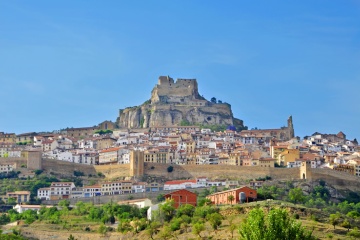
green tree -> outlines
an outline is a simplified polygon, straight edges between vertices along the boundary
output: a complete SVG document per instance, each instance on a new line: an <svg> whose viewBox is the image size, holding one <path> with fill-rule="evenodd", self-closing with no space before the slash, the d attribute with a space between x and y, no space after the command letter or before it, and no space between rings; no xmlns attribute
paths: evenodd
<svg viewBox="0 0 360 240"><path fill-rule="evenodd" d="M235 230L236 230L237 226L236 225L232 223L232 224L229 225L229 229L231 234L231 239L233 239L233 235Z"/></svg>
<svg viewBox="0 0 360 240"><path fill-rule="evenodd" d="M340 213L335 213L337 214L330 214L329 220L330 224L334 226L334 230L337 224L338 225L340 222Z"/></svg>
<svg viewBox="0 0 360 240"><path fill-rule="evenodd" d="M124 233L129 232L133 230L133 228L130 223L130 220L128 219L121 219L119 222L117 230L118 231L122 233Z"/></svg>
<svg viewBox="0 0 360 240"><path fill-rule="evenodd" d="M148 234L150 238L153 239L153 236L159 232L159 228L161 227L161 223L156 221L152 221L148 226L148 228L146 230L147 236Z"/></svg>
<svg viewBox="0 0 360 240"><path fill-rule="evenodd" d="M194 234L200 237L201 238L202 238L201 236L201 232L205 230L205 228L204 223L198 222L194 224L193 223L192 230L193 234Z"/></svg>
<svg viewBox="0 0 360 240"><path fill-rule="evenodd" d="M294 204L301 202L303 202L305 198L305 197L301 188L295 188L291 189L288 196L289 196L290 201L296 203Z"/></svg>
<svg viewBox="0 0 360 240"><path fill-rule="evenodd" d="M172 236L172 234L173 230L167 225L165 225L159 233L160 238L166 240L171 238Z"/></svg>
<svg viewBox="0 0 360 240"><path fill-rule="evenodd" d="M288 239L295 240L311 240L316 238L312 236L312 232L307 231L304 227L301 226L301 223L297 222L289 216L288 212L284 209L272 209L266 216L262 208L257 208L250 211L248 216L245 220L243 224L240 225L239 234L240 232L241 239L250 240L260 240L264 239L269 240Z"/></svg>
<svg viewBox="0 0 360 240"><path fill-rule="evenodd" d="M68 209L70 205L70 201L65 199L66 200L62 200L58 202L58 206L62 207L63 208L67 208Z"/></svg>
<svg viewBox="0 0 360 240"><path fill-rule="evenodd" d="M360 232L356 226L355 228L348 232L347 235L348 236L353 237L357 239L358 238L360 238Z"/></svg>
<svg viewBox="0 0 360 240"><path fill-rule="evenodd" d="M185 205L181 205L177 210L176 215L178 217L180 217L184 215L191 217L193 216L195 209L196 208L192 205L190 204L183 204Z"/></svg>
<svg viewBox="0 0 360 240"><path fill-rule="evenodd" d="M227 200L231 202L231 206L235 198L233 195L229 195L227 198Z"/></svg>
<svg viewBox="0 0 360 240"><path fill-rule="evenodd" d="M212 97L210 101L213 103L216 103L217 101L218 100L214 97Z"/></svg>
<svg viewBox="0 0 360 240"><path fill-rule="evenodd" d="M341 226L348 229L348 232L350 230L351 226L350 222L346 219L341 223Z"/></svg>
<svg viewBox="0 0 360 240"><path fill-rule="evenodd" d="M99 227L98 229L98 233L99 233L103 236L105 236L108 230L106 226L102 223Z"/></svg>
<svg viewBox="0 0 360 240"><path fill-rule="evenodd" d="M11 205L15 206L17 203L15 198L9 198L7 203L9 204L7 205Z"/></svg>
<svg viewBox="0 0 360 240"><path fill-rule="evenodd" d="M10 223L10 217L6 214L1 214L0 217L0 225L4 225Z"/></svg>
<svg viewBox="0 0 360 240"><path fill-rule="evenodd" d="M167 223L168 222L173 218L175 212L174 201L175 200L167 200L165 203L160 206L160 210L164 215L164 219Z"/></svg>
<svg viewBox="0 0 360 240"><path fill-rule="evenodd" d="M218 213L213 213L207 216L207 220L208 220L210 224L213 229L213 230L217 230L218 228L222 223L222 221L223 217Z"/></svg>
<svg viewBox="0 0 360 240"><path fill-rule="evenodd" d="M164 201L165 199L164 195L165 196L164 194L159 194L157 197L157 201L160 202Z"/></svg>

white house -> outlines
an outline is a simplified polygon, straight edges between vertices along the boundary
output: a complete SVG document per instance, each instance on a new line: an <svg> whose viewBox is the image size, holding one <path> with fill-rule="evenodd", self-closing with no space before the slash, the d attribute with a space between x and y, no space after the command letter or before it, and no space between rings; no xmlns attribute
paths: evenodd
<svg viewBox="0 0 360 240"><path fill-rule="evenodd" d="M94 152L87 152L82 150L80 151L79 151L75 154L74 154L72 158L72 162L77 163L91 165L95 165L96 163L96 158L97 154Z"/></svg>
<svg viewBox="0 0 360 240"><path fill-rule="evenodd" d="M79 187L77 188L73 188L71 191L70 197L68 198L82 198L84 196L83 189L84 188Z"/></svg>
<svg viewBox="0 0 360 240"><path fill-rule="evenodd" d="M50 200L50 188L39 188L37 192L37 198L41 199L42 200Z"/></svg>
<svg viewBox="0 0 360 240"><path fill-rule="evenodd" d="M78 141L77 140L77 144L79 148L84 149L90 149L88 148L94 149L95 147L95 141L92 139L83 139Z"/></svg>
<svg viewBox="0 0 360 240"><path fill-rule="evenodd" d="M164 183L164 190L173 190L189 188L196 188L200 187L196 180L174 180L172 181L168 181Z"/></svg>
<svg viewBox="0 0 360 240"><path fill-rule="evenodd" d="M54 140L48 139L43 139L42 144L42 151L45 152L55 150L58 146L58 142Z"/></svg>
<svg viewBox="0 0 360 240"><path fill-rule="evenodd" d="M136 182L138 183L133 183L132 188L132 192L135 193L142 193L146 191L146 182Z"/></svg>
<svg viewBox="0 0 360 240"><path fill-rule="evenodd" d="M301 165L303 161L301 160L296 160L292 162L288 162L287 164L287 168L294 168L301 167Z"/></svg>
<svg viewBox="0 0 360 240"><path fill-rule="evenodd" d="M87 186L83 187L83 196L85 197L89 197L100 196L101 194L101 186L99 185L94 185L90 186Z"/></svg>
<svg viewBox="0 0 360 240"><path fill-rule="evenodd" d="M224 186L226 185L226 181L218 180L208 180L206 184L206 186Z"/></svg>
<svg viewBox="0 0 360 240"><path fill-rule="evenodd" d="M50 188L50 200L56 200L65 198L69 198L71 194L72 189L76 188L75 187L75 184L72 182L52 182Z"/></svg>
<svg viewBox="0 0 360 240"><path fill-rule="evenodd" d="M50 159L54 159L64 161L72 162L73 154L71 151L68 151L59 149L55 149L55 150L47 152L43 154L44 156L50 158Z"/></svg>
<svg viewBox="0 0 360 240"><path fill-rule="evenodd" d="M152 206L152 203L150 199L146 198L144 199L139 199L131 200L119 201L118 204L121 205L133 205L138 207L139 208L149 207Z"/></svg>
<svg viewBox="0 0 360 240"><path fill-rule="evenodd" d="M37 212L38 214L39 212L39 210L43 207L40 205L22 205L18 204L14 206L13 209L19 213L22 213L26 211L27 210L32 210ZM44 206L47 208L51 208L53 206Z"/></svg>
<svg viewBox="0 0 360 240"><path fill-rule="evenodd" d="M203 128L205 129L201 129L201 134L208 134L212 132L211 129L207 129Z"/></svg>
<svg viewBox="0 0 360 240"><path fill-rule="evenodd" d="M0 167L0 173L7 173L14 170L16 167L16 163L14 164L1 164Z"/></svg>
<svg viewBox="0 0 360 240"><path fill-rule="evenodd" d="M127 145L129 144L129 140L125 137L120 137L122 138L118 138L117 142L115 143L120 146Z"/></svg>

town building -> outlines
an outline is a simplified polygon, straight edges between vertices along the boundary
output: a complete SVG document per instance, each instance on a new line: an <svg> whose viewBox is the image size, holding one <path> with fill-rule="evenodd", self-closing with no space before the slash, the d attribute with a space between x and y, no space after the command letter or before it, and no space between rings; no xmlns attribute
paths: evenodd
<svg viewBox="0 0 360 240"><path fill-rule="evenodd" d="M50 188L50 200L55 200L66 199L70 198L71 193L72 189L75 189L75 184L72 182L52 182Z"/></svg>
<svg viewBox="0 0 360 240"><path fill-rule="evenodd" d="M168 200L174 200L174 206L176 209L180 206L185 204L189 204L195 206L197 205L197 195L194 193L185 189L181 189L164 195L165 199Z"/></svg>
<svg viewBox="0 0 360 240"><path fill-rule="evenodd" d="M14 192L7 192L6 195L6 199L8 202L10 198L15 199L16 203L20 204L21 203L25 203L30 201L30 191L16 191Z"/></svg>
<svg viewBox="0 0 360 240"><path fill-rule="evenodd" d="M214 193L206 197L214 204L219 205L235 204L253 201L257 199L257 191L254 189L244 186L246 187L242 187L225 191ZM231 201L229 197L229 196L233 196L233 200Z"/></svg>

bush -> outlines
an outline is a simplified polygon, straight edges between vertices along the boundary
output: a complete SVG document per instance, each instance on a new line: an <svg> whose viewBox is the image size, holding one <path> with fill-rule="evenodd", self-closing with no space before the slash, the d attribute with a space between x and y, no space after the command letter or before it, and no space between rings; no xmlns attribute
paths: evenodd
<svg viewBox="0 0 360 240"><path fill-rule="evenodd" d="M39 175L44 171L42 170L36 170L33 172L37 175Z"/></svg>
<svg viewBox="0 0 360 240"><path fill-rule="evenodd" d="M105 175L103 173L99 172L97 174L98 177L105 177Z"/></svg>
<svg viewBox="0 0 360 240"><path fill-rule="evenodd" d="M359 232L358 228L355 227L355 228L351 230L351 231L347 233L347 237L348 236L356 238L360 238L360 230Z"/></svg>
<svg viewBox="0 0 360 240"><path fill-rule="evenodd" d="M169 173L173 172L173 166L169 166L167 169L168 174Z"/></svg>
<svg viewBox="0 0 360 240"><path fill-rule="evenodd" d="M74 176L79 177L80 176L84 176L85 174L83 172L79 171L74 170L76 171L73 172Z"/></svg>
<svg viewBox="0 0 360 240"><path fill-rule="evenodd" d="M182 219L180 218L177 218L173 219L170 223L170 229L173 231L179 230L182 222Z"/></svg>
<svg viewBox="0 0 360 240"><path fill-rule="evenodd" d="M157 197L157 201L160 202L164 201L165 199L164 195L165 196L164 194L159 194Z"/></svg>

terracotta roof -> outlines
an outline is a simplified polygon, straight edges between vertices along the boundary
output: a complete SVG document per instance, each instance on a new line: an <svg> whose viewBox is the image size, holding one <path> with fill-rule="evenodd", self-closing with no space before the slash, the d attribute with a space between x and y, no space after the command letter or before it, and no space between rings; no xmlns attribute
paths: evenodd
<svg viewBox="0 0 360 240"><path fill-rule="evenodd" d="M116 148L112 148L101 150L100 153L111 152L117 151L121 148L119 147L114 147Z"/></svg>
<svg viewBox="0 0 360 240"><path fill-rule="evenodd" d="M41 205L26 205L22 204L18 206L20 206L26 208L40 208L43 206ZM53 206L44 206L47 208L51 208Z"/></svg>
<svg viewBox="0 0 360 240"><path fill-rule="evenodd" d="M9 192L6 194L30 194L30 191L16 191L14 192Z"/></svg>
<svg viewBox="0 0 360 240"><path fill-rule="evenodd" d="M101 186L99 185L94 185L90 186L85 186L82 188L101 188Z"/></svg>

